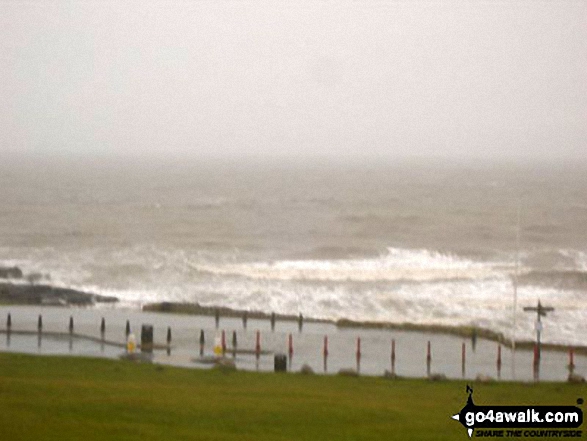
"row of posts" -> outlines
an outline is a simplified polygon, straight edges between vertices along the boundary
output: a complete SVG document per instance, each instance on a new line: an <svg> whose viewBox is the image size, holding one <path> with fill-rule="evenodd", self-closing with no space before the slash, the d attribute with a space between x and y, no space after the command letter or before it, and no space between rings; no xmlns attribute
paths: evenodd
<svg viewBox="0 0 587 441"><path fill-rule="evenodd" d="M271 327L271 331L274 331L275 329L277 317L275 313L271 313L270 318L269 317ZM217 330L220 326L220 318L221 318L219 309L215 309L214 315L215 317L215 324ZM300 313L297 318L298 330L302 332L304 320L304 316ZM242 316L243 329L247 329L248 314L245 310Z"/></svg>
<svg viewBox="0 0 587 441"><path fill-rule="evenodd" d="M152 326L143 326L141 338L142 345L148 352L152 351ZM533 365L533 371L535 379L539 379L540 351L537 344L534 348ZM324 336L322 353L323 357L323 370L327 373L329 352L328 345L328 336ZM431 375L432 354L430 341L427 341L426 366L427 376ZM391 345L391 374L395 376L396 354L396 341L392 338ZM356 369L359 373L362 355L361 348L361 339L359 336L356 341ZM498 379L501 378L502 358L502 346L498 344L496 364ZM256 333L254 354L258 360L261 354L261 334L257 329ZM288 356L290 368L294 353L293 336L290 332L288 336ZM227 351L225 330L222 330L220 346L217 355L225 355ZM462 377L466 376L466 345L462 343L461 359ZM204 349L206 340L204 331L202 328L199 339L199 350L200 356L204 356ZM237 333L233 330L232 339L232 354L235 358L238 351ZM571 347L569 351L569 362L568 369L572 375L575 367L574 360L574 351ZM166 339L167 345L167 353L170 354L172 338L172 328L168 326ZM105 318L102 316L100 327L101 338L104 342L106 327ZM12 323L11 313L8 313L6 325L7 334L11 335ZM37 329L40 337L43 329L43 317L38 315ZM74 333L74 318L70 316L68 328L69 333L72 337ZM126 320L125 335L127 339L131 333L130 321ZM275 314L271 314L271 326L273 331L275 324ZM299 322L300 332L303 325L303 318L300 313ZM247 313L243 317L243 324L246 329ZM220 324L218 312L216 318L216 325ZM150 334L146 338L145 333ZM146 345L142 343L146 341Z"/></svg>

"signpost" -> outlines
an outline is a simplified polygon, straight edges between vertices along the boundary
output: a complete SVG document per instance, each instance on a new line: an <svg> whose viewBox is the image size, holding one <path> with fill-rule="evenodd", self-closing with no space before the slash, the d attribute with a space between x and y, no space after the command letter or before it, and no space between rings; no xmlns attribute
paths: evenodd
<svg viewBox="0 0 587 441"><path fill-rule="evenodd" d="M543 327L541 320L541 317L546 316L548 312L554 311L554 307L548 307L542 306L539 300L537 307L525 307L522 309L526 312L537 312L537 319L535 324L535 328L537 336L537 355L536 353L537 359L537 363L539 363L541 354L541 340L540 338Z"/></svg>

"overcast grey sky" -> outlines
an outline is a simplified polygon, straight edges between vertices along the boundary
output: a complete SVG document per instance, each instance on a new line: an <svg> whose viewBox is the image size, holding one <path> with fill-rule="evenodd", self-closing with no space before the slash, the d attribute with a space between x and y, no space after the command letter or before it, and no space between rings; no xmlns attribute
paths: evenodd
<svg viewBox="0 0 587 441"><path fill-rule="evenodd" d="M32 153L148 155L164 152L173 156L317 155L393 157L411 155L530 157L567 158L587 153L587 1L558 0L460 1L293 0L133 1L0 1L0 7L0 150Z"/></svg>

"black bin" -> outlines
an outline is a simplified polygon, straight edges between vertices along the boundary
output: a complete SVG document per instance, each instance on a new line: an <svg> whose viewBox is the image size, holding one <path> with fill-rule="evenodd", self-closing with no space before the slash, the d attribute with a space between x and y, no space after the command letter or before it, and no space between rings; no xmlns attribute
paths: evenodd
<svg viewBox="0 0 587 441"><path fill-rule="evenodd" d="M275 354L274 359L274 371L277 372L286 372L287 370L287 356L284 354Z"/></svg>
<svg viewBox="0 0 587 441"><path fill-rule="evenodd" d="M141 352L145 352L152 353L153 351L153 325L142 325L141 332Z"/></svg>

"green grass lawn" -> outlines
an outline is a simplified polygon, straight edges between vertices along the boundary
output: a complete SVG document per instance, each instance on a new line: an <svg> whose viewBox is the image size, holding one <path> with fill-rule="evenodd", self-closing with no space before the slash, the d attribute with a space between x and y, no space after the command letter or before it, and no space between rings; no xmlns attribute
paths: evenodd
<svg viewBox="0 0 587 441"><path fill-rule="evenodd" d="M176 368L101 359L0 354L0 439L5 441L28 440L203 440L371 440L379 439L422 440L468 440L464 427L449 417L461 409L466 402L465 381L430 382L423 380L390 380L369 377L311 376L284 374L212 371ZM586 386L557 383L525 384L493 383L489 384L473 384L476 405L512 405L539 404L575 405L578 397L587 398Z"/></svg>

